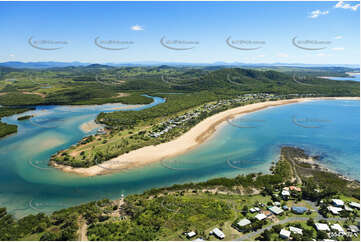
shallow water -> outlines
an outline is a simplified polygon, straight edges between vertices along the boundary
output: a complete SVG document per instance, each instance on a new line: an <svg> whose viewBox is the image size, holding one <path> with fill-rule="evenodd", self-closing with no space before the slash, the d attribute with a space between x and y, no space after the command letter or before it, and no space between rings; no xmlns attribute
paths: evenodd
<svg viewBox="0 0 361 242"><path fill-rule="evenodd" d="M95 118L98 113L105 109L109 111L116 106L103 105L72 108L67 106L38 107L37 110L28 113L42 114L30 120L16 121L17 115L2 119L6 122L19 124L19 133L0 140L0 206L6 206L10 212L20 217L30 213L47 212L89 201L107 197L113 199L118 198L123 194L138 193L150 188L166 186L177 183L204 181L211 178L224 176L233 177L240 173L267 172L272 161L277 161L281 145L295 145L303 147L313 154L320 154L323 158L321 162L331 168L351 177L359 179L360 161L360 108L359 101L313 101L270 108L243 116L232 121L235 126L225 123L216 133L214 137L191 152L179 156L174 159L161 162L145 167L110 175L91 177L83 177L62 172L46 165L50 156L57 151L68 147L87 135L79 129L80 125ZM165 100L156 97L154 105Z"/></svg>
<svg viewBox="0 0 361 242"><path fill-rule="evenodd" d="M356 74L358 75L352 75L351 77L351 75L348 77L325 77L328 79L342 81L353 81L360 82L360 74Z"/></svg>

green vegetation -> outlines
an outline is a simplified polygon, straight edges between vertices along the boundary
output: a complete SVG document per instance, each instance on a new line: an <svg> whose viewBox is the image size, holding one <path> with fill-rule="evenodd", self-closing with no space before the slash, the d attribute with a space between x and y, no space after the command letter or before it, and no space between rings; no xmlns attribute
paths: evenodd
<svg viewBox="0 0 361 242"><path fill-rule="evenodd" d="M295 170L302 180L305 185L306 189L304 192L304 194L308 199L315 200L321 196L325 195L314 190L320 187L323 191L327 191L327 195L332 194L341 193L347 196L351 196L359 199L360 195L360 186L359 182L354 181L345 179L338 174L331 172L327 171L316 163L310 167L310 163L308 166L302 165L303 163L299 160L304 160L309 158L305 151L301 149L292 147L284 147L284 155L288 161L292 164Z"/></svg>
<svg viewBox="0 0 361 242"><path fill-rule="evenodd" d="M9 116L20 113L25 112L31 110L28 108L14 108L0 107L0 120L2 117ZM4 123L0 121L0 137L3 137L10 134L18 132L17 131L17 126Z"/></svg>

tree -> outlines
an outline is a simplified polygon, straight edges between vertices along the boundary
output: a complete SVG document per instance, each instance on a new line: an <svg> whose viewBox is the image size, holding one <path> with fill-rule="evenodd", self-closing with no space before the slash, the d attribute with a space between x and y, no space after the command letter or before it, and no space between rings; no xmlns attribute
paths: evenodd
<svg viewBox="0 0 361 242"><path fill-rule="evenodd" d="M261 235L261 236L260 240L263 241L270 241L271 239L271 234L272 234L269 230L265 230Z"/></svg>
<svg viewBox="0 0 361 242"><path fill-rule="evenodd" d="M317 240L323 240L328 238L328 236L326 232L322 231L317 231Z"/></svg>

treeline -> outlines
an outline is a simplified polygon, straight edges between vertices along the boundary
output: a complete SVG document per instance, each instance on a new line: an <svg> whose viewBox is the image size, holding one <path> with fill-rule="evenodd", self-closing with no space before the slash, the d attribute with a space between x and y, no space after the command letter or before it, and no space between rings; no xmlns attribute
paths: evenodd
<svg viewBox="0 0 361 242"><path fill-rule="evenodd" d="M138 111L120 111L109 113L100 113L96 120L111 127L115 129L122 129L131 128L137 124L142 121L146 121L155 118L168 116L187 109L215 100L218 98L214 93L206 91L202 92L190 94L176 95L159 95L166 98L168 100L164 103L151 108Z"/></svg>
<svg viewBox="0 0 361 242"><path fill-rule="evenodd" d="M144 194L148 196L154 195L163 192L180 190L195 189L200 189L221 186L230 189L234 187L241 186L245 188L263 188L280 184L291 180L291 167L290 163L286 160L280 159L274 166L272 170L272 174L252 173L245 175L239 175L234 178L228 178L224 177L211 179L204 182L195 183L177 184L169 187L163 188L155 188L145 192ZM281 153L282 155L282 148Z"/></svg>
<svg viewBox="0 0 361 242"><path fill-rule="evenodd" d="M0 120L1 120L2 117L10 116L16 114L24 112L31 110L30 108L16 108L0 107ZM18 132L17 131L17 125L7 124L0 121L0 132L0 138L10 134Z"/></svg>
<svg viewBox="0 0 361 242"><path fill-rule="evenodd" d="M4 241L19 240L63 241L78 240L79 221L82 219L89 224L101 222L110 218L104 214L112 210L113 203L109 199L105 199L96 202L92 202L69 208L60 210L55 212L50 215L47 215L43 213L39 213L36 215L29 215L17 220L11 215L7 213L6 208L0 208L0 240Z"/></svg>

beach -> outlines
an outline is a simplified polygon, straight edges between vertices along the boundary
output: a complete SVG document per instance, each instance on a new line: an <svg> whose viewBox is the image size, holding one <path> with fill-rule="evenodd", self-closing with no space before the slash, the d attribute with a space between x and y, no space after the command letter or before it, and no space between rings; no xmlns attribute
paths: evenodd
<svg viewBox="0 0 361 242"><path fill-rule="evenodd" d="M102 127L102 125L95 123L95 121L93 120L82 124L81 126L80 124L80 128L84 133L88 133L100 127Z"/></svg>
<svg viewBox="0 0 361 242"><path fill-rule="evenodd" d="M84 176L92 176L118 172L125 170L144 166L151 163L158 162L166 158L170 158L192 150L212 137L217 130L221 127L221 124L225 124L227 120L235 118L245 114L261 110L267 108L301 102L317 100L359 100L359 97L322 97L320 98L304 98L264 102L252 104L235 108L224 111L207 118L199 123L181 136L169 142L160 144L155 146L149 146L141 148L119 156L103 163L87 168L74 168L67 166L56 164L52 162L53 166L60 169L65 172L73 173Z"/></svg>

